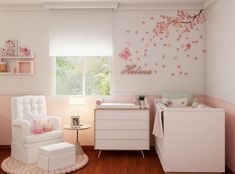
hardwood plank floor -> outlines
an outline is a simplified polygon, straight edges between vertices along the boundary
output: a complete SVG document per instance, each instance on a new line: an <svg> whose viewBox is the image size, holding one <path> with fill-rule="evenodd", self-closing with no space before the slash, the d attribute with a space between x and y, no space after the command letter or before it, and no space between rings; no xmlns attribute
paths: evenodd
<svg viewBox="0 0 235 174"><path fill-rule="evenodd" d="M164 172L161 166L156 154L153 150L149 151L145 151L145 158L142 158L141 153L140 151L102 151L101 155L99 159L97 158L98 152L99 151L88 150L90 151L86 151L86 153L89 157L89 162L87 166L80 170L76 172L73 173L76 174L93 174L91 173L100 174L164 174Z"/></svg>
<svg viewBox="0 0 235 174"><path fill-rule="evenodd" d="M88 156L89 157L89 161L87 165L83 168L77 171L72 173L73 174L164 174L164 172L161 165L159 160L154 150L147 151L143 152L145 153L145 158L142 158L141 153L138 151L102 151L101 155L99 159L97 158L98 152L90 149L88 149L84 151ZM0 148L0 164L6 157L10 156L10 149L8 148ZM227 169L225 174L232 174L232 172ZM1 169L0 172L1 174L5 174L4 173Z"/></svg>

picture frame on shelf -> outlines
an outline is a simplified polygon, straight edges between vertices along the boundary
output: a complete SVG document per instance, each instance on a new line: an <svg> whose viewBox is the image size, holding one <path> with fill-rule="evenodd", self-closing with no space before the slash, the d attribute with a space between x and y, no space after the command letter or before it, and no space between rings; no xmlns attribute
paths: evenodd
<svg viewBox="0 0 235 174"><path fill-rule="evenodd" d="M80 125L80 116L71 116L71 127L79 127Z"/></svg>
<svg viewBox="0 0 235 174"><path fill-rule="evenodd" d="M18 40L6 40L5 47L5 56L8 57L14 57L18 56Z"/></svg>

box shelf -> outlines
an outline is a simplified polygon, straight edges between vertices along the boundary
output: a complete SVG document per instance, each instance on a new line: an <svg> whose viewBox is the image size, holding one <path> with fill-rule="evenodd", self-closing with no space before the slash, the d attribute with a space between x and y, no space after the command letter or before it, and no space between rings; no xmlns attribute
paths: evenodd
<svg viewBox="0 0 235 174"><path fill-rule="evenodd" d="M16 74L26 75L29 74L33 74L34 71L33 66L33 61L17 61L16 64Z"/></svg>

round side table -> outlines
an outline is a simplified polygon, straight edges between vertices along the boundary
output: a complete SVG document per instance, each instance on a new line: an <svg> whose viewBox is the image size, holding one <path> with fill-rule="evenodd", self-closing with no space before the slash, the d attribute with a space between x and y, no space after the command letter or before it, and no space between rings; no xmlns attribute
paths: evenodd
<svg viewBox="0 0 235 174"><path fill-rule="evenodd" d="M85 124L81 123L80 126L75 127L70 125L69 124L64 126L64 129L67 130L76 130L77 134L75 146L76 148L76 154L78 155L82 155L84 153L82 148L78 140L78 134L79 130L83 130L88 129L91 127L89 124Z"/></svg>

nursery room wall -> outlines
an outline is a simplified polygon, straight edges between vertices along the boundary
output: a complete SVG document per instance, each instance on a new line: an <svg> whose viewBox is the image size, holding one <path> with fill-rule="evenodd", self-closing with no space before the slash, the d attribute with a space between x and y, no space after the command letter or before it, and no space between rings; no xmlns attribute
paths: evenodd
<svg viewBox="0 0 235 174"><path fill-rule="evenodd" d="M153 10L148 12L144 11L118 11L114 12L113 24L114 28L114 52L112 69L113 73L112 79L113 83L113 93L112 98L121 100L134 97L133 95L148 95L151 99L160 94L160 90L191 90L198 95L205 95L205 55L204 51L205 47L204 36L204 20L203 16L194 27L186 26L174 26L174 24L165 27L164 31L160 28L154 30L156 22L165 23L166 18L173 18L182 15L191 15L198 14L200 10L188 10L184 11L170 10ZM41 12L1 12L0 23L1 21L0 35L1 41L8 39L17 39L19 43L30 48L35 54L35 73L31 76L10 76L0 75L0 82L1 101L0 110L1 138L1 144L9 145L11 141L10 110L10 98L15 95L36 94L42 94L47 96L48 112L50 114L61 116L63 124L69 123L69 116L75 109L68 104L68 99L61 99L50 95L50 74L49 37L48 11ZM97 96L88 97L87 105L79 107L79 112L83 115L82 120L92 125L91 129L81 132L81 143L87 145L93 145L93 133L94 117L93 112ZM138 74L122 73L126 67L131 64L142 67L147 71L151 71L151 73L145 74ZM65 132L65 140L72 142L75 140L75 134L69 132ZM130 51L128 55L124 52L126 48ZM153 114L151 114L151 125L153 121ZM177 89L173 86L177 83Z"/></svg>
<svg viewBox="0 0 235 174"><path fill-rule="evenodd" d="M205 76L205 26L204 15L198 10L186 10L180 11L172 10L127 10L113 11L113 47L114 53L112 59L112 92L111 96L103 96L108 99L131 101L131 99L137 95L146 95L151 101L160 95L160 91L165 90L190 90L195 94L201 96L202 101L204 98L206 85ZM4 46L5 39L16 39L20 45L30 48L35 55L35 74L27 76L5 75L0 75L0 145L10 145L11 141L11 128L10 99L14 96L30 94L41 94L47 97L48 114L57 115L62 118L62 124L68 124L70 120L70 116L77 108L69 105L68 98L61 98L53 96L51 92L51 60L49 54L50 30L50 26L48 22L49 16L48 11L22 11L0 12L0 37L1 43L0 47ZM91 124L91 129L80 132L79 137L82 145L94 145L94 115L95 101L99 96L88 96L86 105L78 107L82 122ZM191 16L201 14L199 20L193 26L183 25L176 25L173 23L169 25L165 25L167 19L171 20L175 18L179 20L187 16ZM73 143L76 138L76 133L71 131L65 131L64 135L65 141ZM137 68L133 71L125 68L133 65ZM151 110L151 131L154 115Z"/></svg>
<svg viewBox="0 0 235 174"><path fill-rule="evenodd" d="M235 172L235 94L234 90L235 88L235 81L233 77L232 77L235 72L235 67L234 69L235 61L235 51L234 47L235 39L235 24L231 21L235 16L234 8L235 4L235 0L217 0L213 5L208 8L207 13L206 33L207 47L207 52L206 56L207 62L207 103L213 106L218 107L225 108L226 112L226 164L229 168Z"/></svg>

